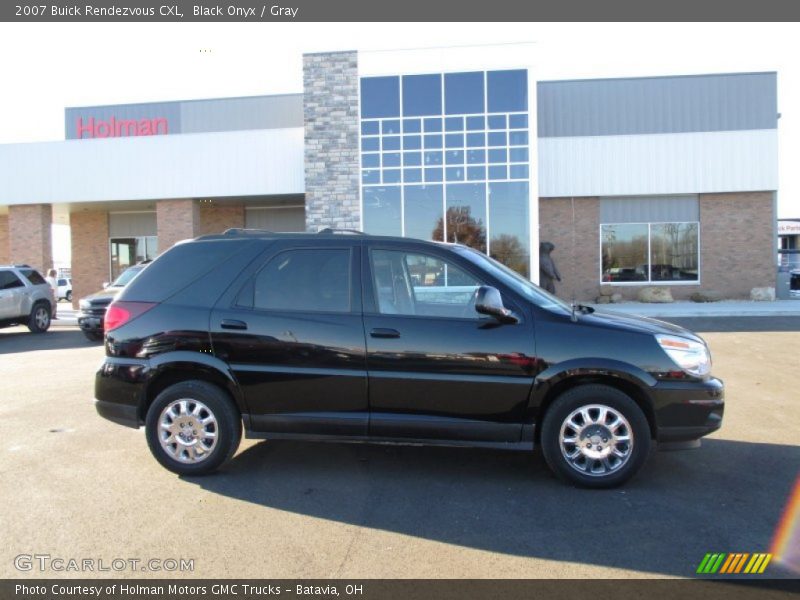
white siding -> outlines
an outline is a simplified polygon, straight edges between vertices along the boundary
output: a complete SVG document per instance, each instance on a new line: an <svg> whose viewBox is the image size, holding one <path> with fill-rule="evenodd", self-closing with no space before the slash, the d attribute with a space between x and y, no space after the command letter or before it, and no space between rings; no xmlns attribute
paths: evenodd
<svg viewBox="0 0 800 600"><path fill-rule="evenodd" d="M303 144L303 128L278 129L83 140L25 144L0 145L0 204L18 204L123 200L289 194L304 193Z"/></svg>
<svg viewBox="0 0 800 600"><path fill-rule="evenodd" d="M538 142L539 197L649 195L774 190L778 189L778 146L777 129L763 130L640 135L540 138Z"/></svg>

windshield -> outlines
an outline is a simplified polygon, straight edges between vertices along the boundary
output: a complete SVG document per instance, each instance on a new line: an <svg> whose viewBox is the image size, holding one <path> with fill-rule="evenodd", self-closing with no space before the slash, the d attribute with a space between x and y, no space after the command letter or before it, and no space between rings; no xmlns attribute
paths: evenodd
<svg viewBox="0 0 800 600"><path fill-rule="evenodd" d="M453 246L454 250L528 299L541 308L570 315L572 310L570 305L535 284L512 269L474 249L463 246Z"/></svg>
<svg viewBox="0 0 800 600"><path fill-rule="evenodd" d="M110 287L123 287L129 283L144 267L131 267L122 272L119 277L112 283Z"/></svg>

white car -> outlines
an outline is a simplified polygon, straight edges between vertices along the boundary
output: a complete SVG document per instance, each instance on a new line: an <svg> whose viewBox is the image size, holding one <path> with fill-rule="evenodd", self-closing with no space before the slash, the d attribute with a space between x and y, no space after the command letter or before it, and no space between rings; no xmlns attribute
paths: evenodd
<svg viewBox="0 0 800 600"><path fill-rule="evenodd" d="M64 299L69 302L72 300L72 285L71 278L60 277L57 281L58 286L57 293L57 300Z"/></svg>

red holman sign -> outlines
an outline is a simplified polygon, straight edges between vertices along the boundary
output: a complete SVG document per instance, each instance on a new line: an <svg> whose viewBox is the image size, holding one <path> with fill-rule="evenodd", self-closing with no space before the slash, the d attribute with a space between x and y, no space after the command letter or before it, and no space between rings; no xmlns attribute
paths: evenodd
<svg viewBox="0 0 800 600"><path fill-rule="evenodd" d="M118 119L112 116L107 120L96 119L95 117L78 117L75 122L75 137L79 139L141 136L169 134L168 120L163 117L135 119Z"/></svg>

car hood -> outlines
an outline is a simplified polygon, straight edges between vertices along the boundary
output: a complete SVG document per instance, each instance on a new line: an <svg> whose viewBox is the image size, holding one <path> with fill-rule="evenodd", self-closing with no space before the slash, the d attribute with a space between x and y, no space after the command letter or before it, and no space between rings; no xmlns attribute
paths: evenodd
<svg viewBox="0 0 800 600"><path fill-rule="evenodd" d="M701 342L704 342L698 335L683 327L663 321L642 316L625 314L608 311L597 310L593 313L580 315L579 318L582 323L594 326L651 334L660 334L675 335Z"/></svg>
<svg viewBox="0 0 800 600"><path fill-rule="evenodd" d="M106 300L110 302L125 288L119 287L115 288L109 287L84 297L81 300L92 302L102 301Z"/></svg>

